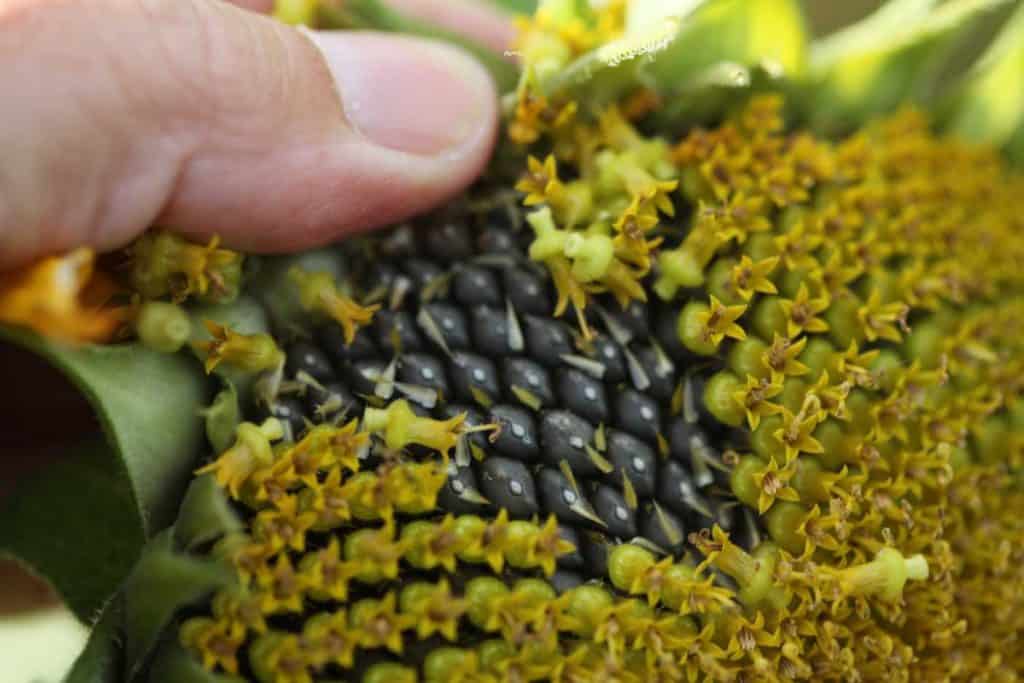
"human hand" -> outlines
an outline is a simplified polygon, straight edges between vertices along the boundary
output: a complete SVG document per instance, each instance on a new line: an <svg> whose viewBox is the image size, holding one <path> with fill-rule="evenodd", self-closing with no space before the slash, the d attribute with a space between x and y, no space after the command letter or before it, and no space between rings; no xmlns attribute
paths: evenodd
<svg viewBox="0 0 1024 683"><path fill-rule="evenodd" d="M497 128L496 94L485 70L455 48L406 37L365 32L326 34L296 31L259 14L269 10L273 0L38 0L0 0L0 89L3 115L0 135L0 269L82 245L103 251L123 246L156 221L202 241L218 233L227 245L249 251L288 251L330 241L345 233L381 225L438 204L474 179L486 162ZM44 465L51 454L97 428L86 402L61 376L29 353L0 344L0 364L7 379L30 390L0 400L0 413L19 427L0 436L0 500L21 476ZM405 12L464 33L497 51L506 47L512 30L506 18L470 0L389 0ZM9 562L0 562L0 614L39 605L48 593ZM53 431L47 420L60 413L62 429Z"/></svg>
<svg viewBox="0 0 1024 683"><path fill-rule="evenodd" d="M156 221L200 241L218 233L226 245L246 251L288 251L328 242L346 233L391 222L438 204L472 181L486 162L498 126L495 90L485 70L458 49L413 38L367 32L300 32L256 13L268 10L273 0L119 0L0 0L0 90L4 95L0 166L0 269L84 245L103 251L123 246ZM505 18L469 0L389 0L404 11L445 24L499 50L507 45L511 29Z"/></svg>

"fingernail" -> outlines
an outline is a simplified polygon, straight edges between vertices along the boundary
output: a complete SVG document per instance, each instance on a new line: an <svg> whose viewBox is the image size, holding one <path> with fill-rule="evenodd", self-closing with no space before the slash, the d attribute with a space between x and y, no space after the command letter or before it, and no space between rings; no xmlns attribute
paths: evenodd
<svg viewBox="0 0 1024 683"><path fill-rule="evenodd" d="M460 146L482 128L492 123L484 118L493 112L494 87L487 72L469 56L452 47L415 38L366 34L309 32L323 54L336 82L345 113L351 125L360 133L375 144L418 155L436 155Z"/></svg>

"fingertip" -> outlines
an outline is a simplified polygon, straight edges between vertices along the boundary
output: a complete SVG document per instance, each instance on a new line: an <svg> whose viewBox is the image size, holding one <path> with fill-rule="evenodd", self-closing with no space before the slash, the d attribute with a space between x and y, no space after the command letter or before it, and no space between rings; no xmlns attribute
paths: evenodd
<svg viewBox="0 0 1024 683"><path fill-rule="evenodd" d="M88 3L65 3L62 15L47 14L49 32L31 44L33 61L56 74L52 85L41 86L39 78L8 77L4 86L26 102L5 120L8 161L25 173L8 174L20 182L5 188L11 201L0 200L0 267L84 244L99 250L119 248L154 222L204 242L215 233L235 249L270 253L301 249L336 240L346 234L395 222L444 202L470 184L486 165L498 129L498 99L487 70L457 47L393 34L342 32L330 35L301 32L227 2L109 3L117 12L104 12ZM54 27L62 24L87 26L112 48L107 52L72 44ZM88 77L59 70L68 54L89 56ZM48 124L46 136L36 134L38 120ZM69 91L57 98L55 88Z"/></svg>
<svg viewBox="0 0 1024 683"><path fill-rule="evenodd" d="M200 154L189 163L179 185L179 191L165 212L164 221L199 239L215 229L229 246L255 252L292 251L328 243L349 234L385 225L425 211L451 198L471 183L485 168L498 133L499 110L496 89L488 71L460 48L422 39L370 32L306 33L323 57L326 70L335 81L340 109L336 127L327 134L308 134L300 124L253 155L252 149L238 156L230 146L221 154ZM208 141L203 147L216 149L217 143Z"/></svg>
<svg viewBox="0 0 1024 683"><path fill-rule="evenodd" d="M475 59L457 47L423 39L370 32L353 33L307 32L320 50L336 83L346 118L351 127L374 144L415 154L434 155L456 150L479 135L481 127L493 126L496 116L496 90L490 75Z"/></svg>

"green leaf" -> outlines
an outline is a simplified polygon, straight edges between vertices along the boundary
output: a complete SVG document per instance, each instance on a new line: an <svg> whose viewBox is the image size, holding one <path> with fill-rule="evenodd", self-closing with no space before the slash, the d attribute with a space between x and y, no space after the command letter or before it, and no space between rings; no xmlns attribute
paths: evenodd
<svg viewBox="0 0 1024 683"><path fill-rule="evenodd" d="M690 14L706 0L636 0L628 4L626 18L626 33L633 35L643 32L646 28L671 17L684 18Z"/></svg>
<svg viewBox="0 0 1024 683"><path fill-rule="evenodd" d="M921 100L932 84L932 76L951 43L973 25L975 19L1006 4L1009 0L952 0L936 7L936 0L893 0L861 21L812 44L808 77L803 84L804 93L800 100L805 103L811 122L820 129L833 130L851 127L875 114L890 110L902 102Z"/></svg>
<svg viewBox="0 0 1024 683"><path fill-rule="evenodd" d="M200 367L186 355L158 353L138 344L63 346L22 331L0 328L0 335L41 355L66 375L91 403L111 445L115 448L130 479L144 530L150 534L166 527L173 521L183 491L202 443L203 426L196 409L206 402L209 387Z"/></svg>
<svg viewBox="0 0 1024 683"><path fill-rule="evenodd" d="M0 507L0 548L18 558L51 582L76 616L83 622L90 622L130 571L146 538L131 482L123 465L98 433L93 439L53 459L53 464L21 482Z"/></svg>
<svg viewBox="0 0 1024 683"><path fill-rule="evenodd" d="M98 440L63 456L43 473L24 482L4 503L0 515L0 551L19 557L52 583L80 619L88 622L113 592L137 558L145 539L173 522L182 495L203 444L203 426L197 410L206 400L209 385L197 363L185 354L162 354L135 344L72 347L52 343L24 330L0 328L0 337L39 354L67 376L89 401L103 428L106 444Z"/></svg>
<svg viewBox="0 0 1024 683"><path fill-rule="evenodd" d="M641 84L654 84L642 69L650 65L677 37L681 20L677 17L667 17L599 47L566 64L562 63L564 58L554 52L549 56L541 49L531 60L532 73L541 91L547 95L563 94L596 106L612 101Z"/></svg>
<svg viewBox="0 0 1024 683"><path fill-rule="evenodd" d="M946 124L948 131L971 141L1001 146L1007 143L1024 122L1024 90L1021 86L1024 81L1024 4L1015 12L999 35L964 78L952 100L947 112Z"/></svg>
<svg viewBox="0 0 1024 683"><path fill-rule="evenodd" d="M177 642L176 638L168 637L159 645L149 672L148 680L152 683L244 683L244 679L232 676L220 674L208 671Z"/></svg>
<svg viewBox="0 0 1024 683"><path fill-rule="evenodd" d="M889 49L884 42L907 32L909 28L921 24L939 0L890 0L873 13L861 20L814 42L811 47L810 63L812 71L817 72L833 69L854 56L875 50Z"/></svg>
<svg viewBox="0 0 1024 683"><path fill-rule="evenodd" d="M627 91L640 86L650 87L661 93L666 102L665 109L679 116L696 113L704 108L694 101L717 97L714 91L744 88L751 83L751 71L759 69L776 75L797 76L803 72L806 60L807 34L804 19L798 3L793 0L640 0L629 5L626 35L583 56L539 83L544 93L564 92L593 106L617 99Z"/></svg>
<svg viewBox="0 0 1024 683"><path fill-rule="evenodd" d="M750 67L763 63L771 64L771 69L791 77L801 76L805 66L808 39L806 26L799 3L794 0L705 0L681 24L679 33L671 45L655 59L647 70L660 86L670 91L691 76L700 73L719 62L733 62Z"/></svg>
<svg viewBox="0 0 1024 683"><path fill-rule="evenodd" d="M665 131L671 131L695 121L708 121L720 116L722 112L733 110L755 91L776 91L785 89L789 83L779 78L779 74L767 70L762 66L758 68L749 68L733 62L721 62L708 68L691 80L687 87L672 97L666 98L661 108L651 114L652 124Z"/></svg>
<svg viewBox="0 0 1024 683"><path fill-rule="evenodd" d="M226 566L206 557L195 557L176 552L172 547L172 536L184 533L169 529L150 541L127 581L105 607L91 634L85 649L74 664L64 683L125 683L136 680L142 672L148 672L148 680L161 683L240 683L241 679L207 672L182 649L177 640L177 633L168 629L180 609L201 599L208 594L235 581L234 573Z"/></svg>
<svg viewBox="0 0 1024 683"><path fill-rule="evenodd" d="M489 0L487 1L503 10L519 14L523 14L527 15L531 14L535 11L537 4L536 0Z"/></svg>
<svg viewBox="0 0 1024 683"><path fill-rule="evenodd" d="M230 585L235 581L234 573L225 565L209 558L191 556L176 552L172 546L172 531L168 530L151 540L124 586L125 642L125 680L130 680L142 670L154 648L161 639L179 609L200 600L219 588Z"/></svg>
<svg viewBox="0 0 1024 683"><path fill-rule="evenodd" d="M105 606L98 621L93 627L85 648L73 665L71 670L64 679L64 683L122 683L121 677L123 650L121 645L122 639L121 629L123 616L123 606L119 593Z"/></svg>
<svg viewBox="0 0 1024 683"><path fill-rule="evenodd" d="M205 421L205 431L207 439L215 454L220 453L229 448L233 441L236 429L242 420L242 413L239 398L234 383L224 378L224 387L219 391L210 405L201 411Z"/></svg>
<svg viewBox="0 0 1024 683"><path fill-rule="evenodd" d="M190 550L214 540L225 534L243 529L244 525L232 508L226 496L212 475L207 474L194 479L186 492L173 533L174 547Z"/></svg>

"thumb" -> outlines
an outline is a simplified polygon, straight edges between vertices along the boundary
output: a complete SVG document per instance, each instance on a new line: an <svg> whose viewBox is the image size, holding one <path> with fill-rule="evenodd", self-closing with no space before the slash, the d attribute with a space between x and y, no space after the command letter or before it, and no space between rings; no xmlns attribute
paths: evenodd
<svg viewBox="0 0 1024 683"><path fill-rule="evenodd" d="M485 164L496 134L497 104L493 86L485 70L456 48L411 38L371 33L318 33L296 30L218 0L101 0L88 3L60 0L52 2L12 2L0 7L0 91L5 92L5 122L0 135L0 265L11 265L50 252L87 244L102 250L122 246L155 221L199 239L217 232L229 246L252 251L284 251L325 243L347 232L392 222L441 202L471 182Z"/></svg>

